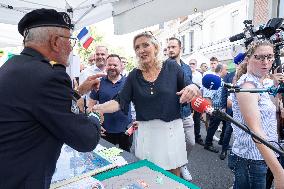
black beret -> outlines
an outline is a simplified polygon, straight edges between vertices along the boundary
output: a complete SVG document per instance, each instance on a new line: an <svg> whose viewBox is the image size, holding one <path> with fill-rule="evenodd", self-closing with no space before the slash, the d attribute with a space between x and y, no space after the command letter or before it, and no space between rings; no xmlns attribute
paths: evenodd
<svg viewBox="0 0 284 189"><path fill-rule="evenodd" d="M31 28L49 26L60 27L69 29L73 29L73 25L71 24L71 20L68 14L64 12L57 12L56 10L52 9L37 9L28 13L22 18L18 24L18 29L19 33L23 36L24 35L24 31Z"/></svg>

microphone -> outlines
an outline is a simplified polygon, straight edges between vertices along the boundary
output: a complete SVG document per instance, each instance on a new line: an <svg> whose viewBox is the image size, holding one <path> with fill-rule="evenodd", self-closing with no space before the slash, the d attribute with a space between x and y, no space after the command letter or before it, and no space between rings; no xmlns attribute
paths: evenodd
<svg viewBox="0 0 284 189"><path fill-rule="evenodd" d="M244 38L245 38L245 34L244 33L241 33L237 34L233 36L232 35L229 39L231 43L232 42L240 40Z"/></svg>
<svg viewBox="0 0 284 189"><path fill-rule="evenodd" d="M221 78L221 77L218 76L213 74L206 74L202 79L202 84L206 89L213 90L218 90L220 87L225 86L225 87L230 89L231 88L238 88L238 87L233 85L233 84L228 83L224 83Z"/></svg>
<svg viewBox="0 0 284 189"><path fill-rule="evenodd" d="M194 110L200 113L207 113L212 116L216 116L225 121L232 122L233 124L241 129L248 134L252 136L252 138L256 139L269 148L274 151L283 156L284 155L284 151L277 148L271 144L263 138L259 136L249 129L246 125L235 120L229 115L226 113L220 110L213 110L215 109L211 107L208 101L201 97L196 97L198 98L194 98L191 102L191 105Z"/></svg>
<svg viewBox="0 0 284 189"><path fill-rule="evenodd" d="M244 59L246 55L245 53L239 53L238 55L234 57L234 63L237 65L239 65Z"/></svg>
<svg viewBox="0 0 284 189"><path fill-rule="evenodd" d="M203 112L210 114L211 116L214 111L214 109L207 100L201 97L197 97L195 98L191 101L191 107L196 111L200 113L205 113Z"/></svg>
<svg viewBox="0 0 284 189"><path fill-rule="evenodd" d="M274 97L278 94L276 93L284 93L284 86L282 85L277 86L279 87L274 87L274 86L267 88L252 88L248 89L240 88L234 88L228 89L228 92L231 93L245 92L254 93L268 93L269 95L273 95Z"/></svg>

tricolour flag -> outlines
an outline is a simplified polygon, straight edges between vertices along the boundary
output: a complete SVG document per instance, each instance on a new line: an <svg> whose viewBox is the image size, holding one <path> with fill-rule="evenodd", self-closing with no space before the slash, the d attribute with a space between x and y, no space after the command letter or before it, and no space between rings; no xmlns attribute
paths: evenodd
<svg viewBox="0 0 284 189"><path fill-rule="evenodd" d="M0 50L0 58L4 55L4 51L2 50Z"/></svg>
<svg viewBox="0 0 284 189"><path fill-rule="evenodd" d="M77 37L82 45L83 45L83 46L86 50L90 45L93 42L94 38L90 36L90 34L87 28L85 26L79 33L77 36Z"/></svg>

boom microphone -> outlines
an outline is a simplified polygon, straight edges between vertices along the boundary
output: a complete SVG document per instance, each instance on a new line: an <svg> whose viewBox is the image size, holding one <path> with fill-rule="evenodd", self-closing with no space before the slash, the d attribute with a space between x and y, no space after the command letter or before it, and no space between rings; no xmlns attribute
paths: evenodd
<svg viewBox="0 0 284 189"><path fill-rule="evenodd" d="M202 84L206 89L213 90L218 90L221 86L225 86L227 88L235 88L237 87L232 84L228 83L224 83L221 78L221 77L218 76L213 74L206 74L202 79Z"/></svg>
<svg viewBox="0 0 284 189"><path fill-rule="evenodd" d="M248 134L251 135L252 138L256 139L269 148L281 155L284 156L284 151L277 148L271 144L263 138L256 134L252 131L246 125L235 120L230 116L226 113L220 110L215 110L210 106L209 102L204 99L205 98L198 97L196 98L195 98L191 101L191 105L194 110L200 113L204 113L205 112L212 116L215 116L225 121L232 122L233 124L241 129Z"/></svg>
<svg viewBox="0 0 284 189"><path fill-rule="evenodd" d="M247 88L249 89L241 88L234 88L228 89L228 92L231 93L248 92L251 93L268 93L270 95L276 96L277 93L284 93L284 86L282 85L277 86L279 87L274 87L274 86L267 88Z"/></svg>

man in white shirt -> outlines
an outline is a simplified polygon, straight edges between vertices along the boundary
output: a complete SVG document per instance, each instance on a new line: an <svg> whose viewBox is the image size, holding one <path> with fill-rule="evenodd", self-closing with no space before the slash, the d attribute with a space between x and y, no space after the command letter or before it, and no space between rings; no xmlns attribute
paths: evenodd
<svg viewBox="0 0 284 189"><path fill-rule="evenodd" d="M192 82L198 85L199 86L203 85L202 84L202 74L198 71L196 70L197 66L197 60L195 59L191 59L189 62L189 66L191 67L192 73Z"/></svg>
<svg viewBox="0 0 284 189"><path fill-rule="evenodd" d="M103 46L97 46L95 52L94 59L95 61L95 65L94 63L90 66L84 69L81 73L79 77L79 84L83 83L88 77L94 75L98 73L105 73L106 59L108 55L108 51L107 47ZM91 61L90 63L92 63Z"/></svg>
<svg viewBox="0 0 284 189"><path fill-rule="evenodd" d="M194 114L193 115L194 127L195 143L197 143L201 145L204 145L204 143L201 137L200 132L200 128L201 124L200 120L201 116L201 113L194 111L193 110ZM197 61L196 59L193 59L189 60L189 65L192 71L192 82L196 84L200 87L202 86L202 74L198 71L196 70L197 66Z"/></svg>
<svg viewBox="0 0 284 189"><path fill-rule="evenodd" d="M121 75L124 76L128 76L128 71L126 70L126 66L128 63L127 59L124 57L119 57L121 58L122 68Z"/></svg>

